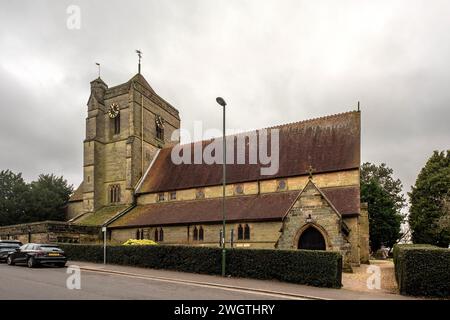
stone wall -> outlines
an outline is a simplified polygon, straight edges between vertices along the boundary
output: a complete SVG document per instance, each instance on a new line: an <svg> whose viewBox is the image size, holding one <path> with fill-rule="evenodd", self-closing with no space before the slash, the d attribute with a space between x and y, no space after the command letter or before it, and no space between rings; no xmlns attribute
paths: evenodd
<svg viewBox="0 0 450 320"><path fill-rule="evenodd" d="M341 232L339 216L324 198L312 182L309 182L293 206L289 211L283 223L282 232L277 244L277 248L284 249L297 249L299 240L301 233L309 227L313 227L320 231L325 240L327 250L336 251L340 251L344 242L343 236Z"/></svg>
<svg viewBox="0 0 450 320"><path fill-rule="evenodd" d="M359 220L359 236L360 258L360 262L365 264L369 263L370 254L369 239L369 227L368 208L367 203L362 203L361 208Z"/></svg>
<svg viewBox="0 0 450 320"><path fill-rule="evenodd" d="M66 219L69 220L75 217L84 212L84 210L83 201L74 201L68 203L66 213Z"/></svg>
<svg viewBox="0 0 450 320"><path fill-rule="evenodd" d="M137 231L143 230L145 239L155 240L155 229L163 229L164 235L164 239L163 244L174 245L219 246L219 235L222 228L222 224L218 223L216 224L202 224L192 225L174 226L134 228L110 229L112 243L122 243L129 239L136 239L136 235ZM234 246L245 248L257 248L274 249L276 242L280 235L281 221L269 221L265 222L248 222L250 229L250 239L246 240L238 240L238 229L239 223L230 223L226 224L226 235L227 247L231 238L230 230L234 229ZM204 241L193 241L193 231L195 227L199 228L202 227L204 231ZM241 223L243 227L247 223Z"/></svg>
<svg viewBox="0 0 450 320"><path fill-rule="evenodd" d="M241 183L243 191L243 195L249 195L261 193L265 193L278 192L278 180L285 180L287 186L285 190L302 190L306 185L308 181L308 176L300 176L298 177L291 177L284 179L270 179L258 182L256 181ZM322 189L330 187L359 186L359 169L340 172L330 173L323 173L314 175L314 182L318 187ZM179 201L192 200L196 198L197 188L190 189L178 190L176 193L176 200L171 201ZM222 185L218 186L211 186L202 188L204 192L205 198L209 198L222 197ZM158 197L158 193L151 193L147 194L139 194L137 198L138 205L143 205L157 202ZM236 195L236 188L237 184L228 184L226 188L226 195L231 196ZM165 199L170 199L167 191L165 194Z"/></svg>
<svg viewBox="0 0 450 320"><path fill-rule="evenodd" d="M64 222L52 221L40 222L0 227L0 239L13 239L18 240L24 243L32 242L39 243L67 243L97 243L101 238L101 231L99 227L86 226L70 224Z"/></svg>

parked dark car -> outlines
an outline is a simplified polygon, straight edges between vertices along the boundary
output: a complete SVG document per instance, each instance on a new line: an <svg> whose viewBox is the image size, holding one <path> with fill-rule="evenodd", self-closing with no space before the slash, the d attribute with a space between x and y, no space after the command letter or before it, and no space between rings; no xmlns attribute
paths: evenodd
<svg viewBox="0 0 450 320"><path fill-rule="evenodd" d="M61 250L58 246L49 244L40 244L31 243L23 245L19 248L15 249L14 251L10 251L7 257L7 265L26 264L30 269L39 265L55 265L59 267L64 267L67 261L67 258L63 250Z"/></svg>
<svg viewBox="0 0 450 320"><path fill-rule="evenodd" d="M0 240L0 262L6 262L7 256L9 252L13 251L23 245L22 244L20 241L14 240Z"/></svg>

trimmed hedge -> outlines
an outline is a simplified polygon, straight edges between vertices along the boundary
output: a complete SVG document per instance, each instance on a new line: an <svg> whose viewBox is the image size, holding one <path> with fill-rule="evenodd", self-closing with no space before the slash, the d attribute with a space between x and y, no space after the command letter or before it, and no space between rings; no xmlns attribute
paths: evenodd
<svg viewBox="0 0 450 320"><path fill-rule="evenodd" d="M401 294L420 296L429 296L446 297L450 296L450 250L429 245L422 245L398 245L394 246L394 252L395 274L399 289Z"/></svg>
<svg viewBox="0 0 450 320"><path fill-rule="evenodd" d="M334 252L302 250L272 250L250 249L227 249L226 261L228 274L235 277L244 277L260 279L276 279L282 281L324 287L340 288L342 275L342 257L340 253ZM166 269L186 272L221 275L221 260L222 252L220 248L177 246L107 246L107 263L158 269ZM103 245L77 245L65 244L60 246L66 253L71 260L75 260L99 263L103 262Z"/></svg>

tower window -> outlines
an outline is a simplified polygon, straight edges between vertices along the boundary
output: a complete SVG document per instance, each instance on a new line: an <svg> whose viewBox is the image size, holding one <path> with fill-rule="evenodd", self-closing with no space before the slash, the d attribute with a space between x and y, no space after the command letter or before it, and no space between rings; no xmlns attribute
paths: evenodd
<svg viewBox="0 0 450 320"><path fill-rule="evenodd" d="M161 140L164 140L164 121L161 116L157 115L156 118L155 122L156 124L156 137Z"/></svg>
<svg viewBox="0 0 450 320"><path fill-rule="evenodd" d="M120 202L121 195L120 192L120 185L116 184L117 185L112 185L109 187L109 191L110 203L116 203Z"/></svg>
<svg viewBox="0 0 450 320"><path fill-rule="evenodd" d="M114 123L114 134L119 134L120 132L120 113L113 119Z"/></svg>

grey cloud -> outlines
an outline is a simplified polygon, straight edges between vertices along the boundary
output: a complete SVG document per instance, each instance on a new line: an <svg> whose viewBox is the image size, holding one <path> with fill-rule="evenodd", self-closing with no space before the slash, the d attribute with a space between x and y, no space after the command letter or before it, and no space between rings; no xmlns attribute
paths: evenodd
<svg viewBox="0 0 450 320"><path fill-rule="evenodd" d="M0 168L10 168L23 172L30 180L41 172L53 172L64 175L74 184L81 182L82 144L90 80L96 77L95 61L102 63L102 78L111 86L129 80L136 71L135 48L143 50L143 74L158 93L180 110L183 128L192 129L193 121L202 119L205 127L221 127L221 114L213 99L220 94L228 101L228 123L230 127L243 129L263 127L356 109L358 99L362 107L362 161L386 162L404 183L407 191L427 158L434 149L449 149L450 92L447 88L450 78L450 19L450 4L446 1L255 1L193 1L171 0L163 1L29 1L2 2L0 13L0 92L2 98L0 128L0 147L9 151L0 157ZM81 8L82 25L80 30L67 30L66 25L66 8L73 3Z"/></svg>

